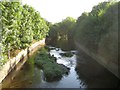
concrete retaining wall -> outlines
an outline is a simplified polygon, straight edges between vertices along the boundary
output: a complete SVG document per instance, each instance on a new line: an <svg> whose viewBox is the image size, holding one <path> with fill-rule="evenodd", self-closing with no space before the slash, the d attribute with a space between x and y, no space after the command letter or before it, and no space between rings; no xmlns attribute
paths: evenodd
<svg viewBox="0 0 120 90"><path fill-rule="evenodd" d="M113 73L113 74L119 78L120 78L118 68L118 64L116 64L112 62L107 62L105 58L103 57L102 57L96 53L96 54L92 52L91 52L87 49L81 45L76 42L77 49L78 48L79 48L89 56L93 58L95 60L102 65L108 70Z"/></svg>
<svg viewBox="0 0 120 90"><path fill-rule="evenodd" d="M41 40L33 44L28 48L25 49L18 53L18 55L15 55L17 56L11 59L4 65L3 66L1 70L0 71L0 84L3 80L9 73L18 63L21 59L28 55L29 53L34 52L37 47L40 47L45 45L45 39Z"/></svg>

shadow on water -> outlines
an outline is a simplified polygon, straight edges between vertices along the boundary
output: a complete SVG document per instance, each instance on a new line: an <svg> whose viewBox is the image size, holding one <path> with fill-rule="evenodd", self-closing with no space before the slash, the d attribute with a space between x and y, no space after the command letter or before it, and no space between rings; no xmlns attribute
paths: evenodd
<svg viewBox="0 0 120 90"><path fill-rule="evenodd" d="M60 48L52 47L48 47L50 54L55 56L57 59L57 63L62 64L70 68L70 73L69 71L68 75L63 75L63 76L60 80L51 82L47 82L44 78L44 72L40 69L34 64L34 60L37 54L35 54L40 52L38 50L36 53L29 57L29 58L22 67L22 68L16 71L14 70L10 73L2 83L2 87L5 88L86 88L84 89L93 88L118 88L120 86L119 83L119 79L114 75L98 63L90 57L80 50L73 50L73 48L71 48L71 45L66 44L62 44L58 47ZM72 54L72 55L69 54L73 53Z"/></svg>
<svg viewBox="0 0 120 90"><path fill-rule="evenodd" d="M77 61L76 59L77 63L76 61L77 64L75 69L79 79L85 83L80 83L80 86L81 84L86 85L87 88L120 88L120 79L113 74L105 68L100 64L93 59L82 51L83 50L78 50L77 48ZM65 42L64 40L64 43L59 42L53 43L52 42L53 46L57 46L61 48L63 50L69 50L76 49L74 43L68 43L67 41ZM62 44L59 44L60 43Z"/></svg>
<svg viewBox="0 0 120 90"><path fill-rule="evenodd" d="M18 63L18 64L9 74L3 81L2 84L2 88L27 88L28 86L28 88L32 85L30 84L37 83L39 80L40 82L40 73L39 72L41 71L37 71L37 67L36 69L34 66L34 58L36 54L35 52L32 56L31 54L28 58L27 56ZM18 69L16 68L21 67ZM25 60L28 59L27 61ZM36 70L37 72L36 74Z"/></svg>
<svg viewBox="0 0 120 90"><path fill-rule="evenodd" d="M69 42L71 41L66 40L62 40L52 41L47 41L46 39L46 44L54 47L60 48L65 51L75 50L75 46L74 43Z"/></svg>
<svg viewBox="0 0 120 90"><path fill-rule="evenodd" d="M84 53L85 52L80 51L77 56L77 64L76 69L77 73L79 76L79 78L85 82L87 86L87 88L120 88L120 80L114 75L109 71L94 60L89 56Z"/></svg>

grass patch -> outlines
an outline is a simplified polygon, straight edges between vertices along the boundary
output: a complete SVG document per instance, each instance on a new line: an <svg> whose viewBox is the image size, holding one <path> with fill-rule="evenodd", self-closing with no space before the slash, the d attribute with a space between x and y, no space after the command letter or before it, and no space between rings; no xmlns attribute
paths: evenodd
<svg viewBox="0 0 120 90"><path fill-rule="evenodd" d="M39 52L35 60L35 64L39 67L43 69L44 74L47 81L53 81L61 79L63 74L68 74L69 70L68 68L63 65L59 64L56 63L56 58L54 56L50 56L49 52L48 54L45 48L42 48Z"/></svg>

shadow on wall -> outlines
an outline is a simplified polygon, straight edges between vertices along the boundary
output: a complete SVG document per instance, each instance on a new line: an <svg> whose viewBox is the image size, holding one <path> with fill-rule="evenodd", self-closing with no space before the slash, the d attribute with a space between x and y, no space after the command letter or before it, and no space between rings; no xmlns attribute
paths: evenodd
<svg viewBox="0 0 120 90"><path fill-rule="evenodd" d="M111 31L103 37L101 39L99 43L98 42L98 46L97 50L96 48L93 47L95 46L89 46L89 48L84 46L82 43L76 41L75 43L78 49L79 51L79 49L83 51L88 55L91 57L106 68L115 75L119 78L120 72L118 72L119 68L119 64L118 57L119 59L118 52L118 46L119 48L118 43L118 32L116 29L115 31ZM79 52L81 52L80 50Z"/></svg>
<svg viewBox="0 0 120 90"><path fill-rule="evenodd" d="M100 64L90 57L91 56L85 55L87 54L83 52L79 49L80 51L77 56L77 63L76 70L79 76L79 78L85 82L87 86L87 88L118 88L120 83L120 81L119 83L120 79L118 78L110 72Z"/></svg>
<svg viewBox="0 0 120 90"><path fill-rule="evenodd" d="M118 57L119 59L118 52L118 32L116 31L112 32L114 31L110 32L106 35L106 36L102 38L101 42L99 44L98 53L96 54L104 59L100 59L104 66L107 66L105 67L109 69L107 70L109 70L113 73L118 77L120 78L119 74L120 75L119 71L118 73L119 68L118 70L119 64L119 63L118 59L119 61Z"/></svg>

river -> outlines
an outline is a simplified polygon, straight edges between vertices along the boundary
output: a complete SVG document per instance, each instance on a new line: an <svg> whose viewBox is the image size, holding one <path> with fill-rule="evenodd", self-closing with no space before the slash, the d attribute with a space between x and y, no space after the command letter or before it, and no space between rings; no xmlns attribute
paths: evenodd
<svg viewBox="0 0 120 90"><path fill-rule="evenodd" d="M56 81L48 82L45 80L44 73L42 70L43 69L38 68L34 63L35 58L39 52L39 50L36 52L31 56L28 59L21 68L17 70L15 69L3 80L2 84L2 88L84 88L82 89L91 88L117 88L119 85L119 79L110 72L103 67L94 60L92 60L89 56L85 55L84 54L83 52L79 53L78 52L77 50L71 50L67 51L60 49L62 48L53 47L49 46L50 50L48 53L50 53L50 55L54 55L55 58L56 56L57 61L55 61L59 64L63 64L67 67L70 68L68 75L63 75L63 76L60 80ZM61 53L69 53L67 52L72 53L72 56L68 57L66 56L62 56ZM22 60L18 65L18 67L21 62L22 64Z"/></svg>

